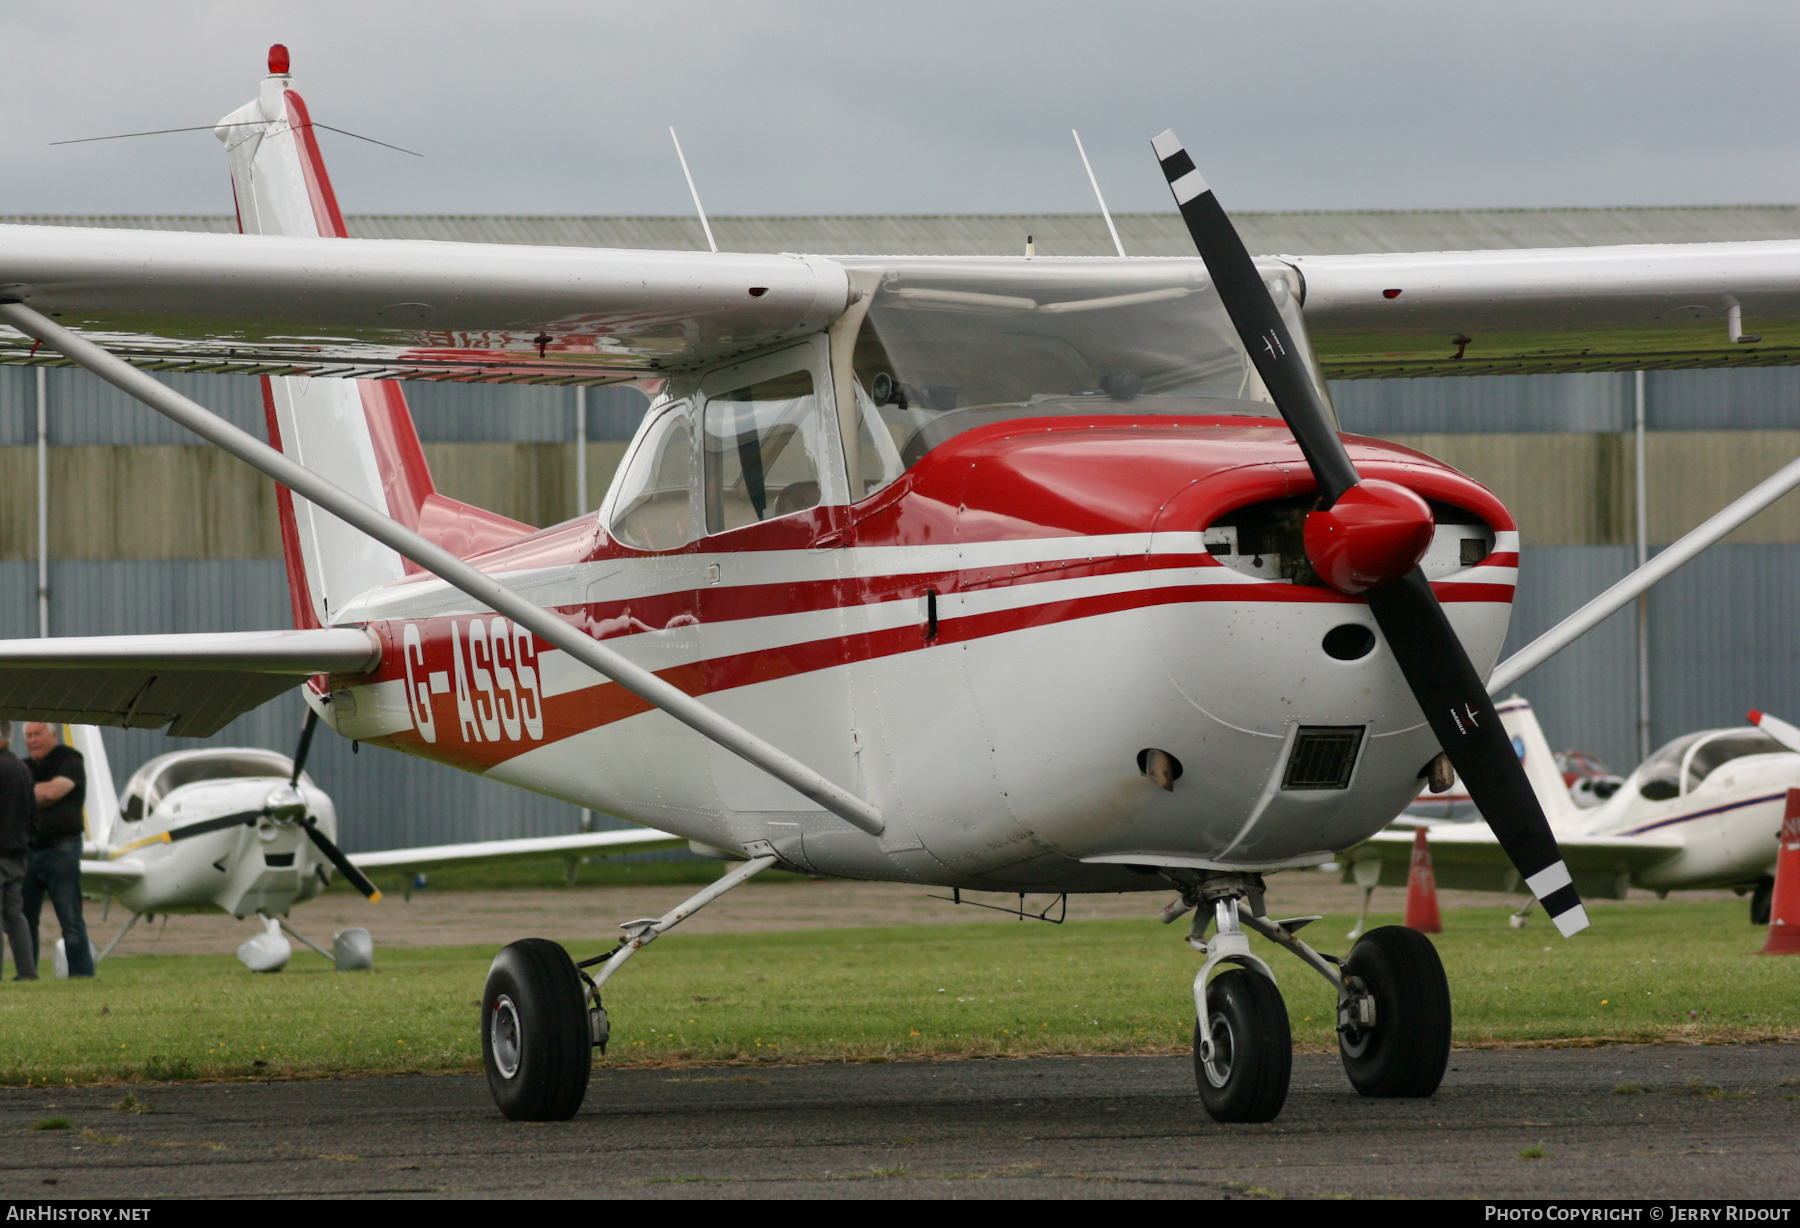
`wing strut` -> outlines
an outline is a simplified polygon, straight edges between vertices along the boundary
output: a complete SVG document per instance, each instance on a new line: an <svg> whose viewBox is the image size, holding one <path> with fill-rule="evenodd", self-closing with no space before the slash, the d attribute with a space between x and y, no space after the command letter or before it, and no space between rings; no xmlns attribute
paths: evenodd
<svg viewBox="0 0 1800 1228"><path fill-rule="evenodd" d="M0 318L388 547L498 613L507 616L552 645L869 834L880 836L886 827L878 809L651 672L582 633L455 556L384 515L191 400L173 391L95 344L67 330L20 302L0 302Z"/></svg>

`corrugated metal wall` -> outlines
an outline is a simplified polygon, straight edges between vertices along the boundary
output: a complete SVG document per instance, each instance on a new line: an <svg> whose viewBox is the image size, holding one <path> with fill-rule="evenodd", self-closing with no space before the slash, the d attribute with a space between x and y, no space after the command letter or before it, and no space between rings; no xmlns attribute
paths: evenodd
<svg viewBox="0 0 1800 1228"><path fill-rule="evenodd" d="M1589 374L1333 381L1329 388L1345 429L1378 436L1415 433L1627 432L1634 428L1634 376L1628 372ZM1646 373L1646 429L1652 431L1788 430L1800 428L1800 368L1761 368L1730 370L1657 371Z"/></svg>

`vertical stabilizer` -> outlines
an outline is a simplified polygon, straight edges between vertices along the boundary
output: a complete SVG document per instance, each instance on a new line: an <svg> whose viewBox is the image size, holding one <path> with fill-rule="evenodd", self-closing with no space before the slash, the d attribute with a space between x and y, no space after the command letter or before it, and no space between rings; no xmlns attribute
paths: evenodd
<svg viewBox="0 0 1800 1228"><path fill-rule="evenodd" d="M263 378L270 444L375 508L415 530L434 486L403 393L389 382L296 377ZM347 233L304 100L293 88L286 49L278 45L270 51L269 69L258 97L222 120L214 132L227 147L240 230L244 233L342 239ZM327 626L335 613L360 593L404 575L408 568L398 555L280 488L278 503L295 623L299 627Z"/></svg>
<svg viewBox="0 0 1800 1228"><path fill-rule="evenodd" d="M82 755L86 787L84 809L86 839L103 846L110 842L116 830L119 817L118 793L113 780L105 747L98 727L87 725L63 725L62 730L63 742Z"/></svg>
<svg viewBox="0 0 1800 1228"><path fill-rule="evenodd" d="M1547 740L1528 701L1516 694L1497 705L1503 726L1513 740L1515 749L1520 752L1525 773L1552 827L1559 827L1576 819L1581 813L1570 794Z"/></svg>

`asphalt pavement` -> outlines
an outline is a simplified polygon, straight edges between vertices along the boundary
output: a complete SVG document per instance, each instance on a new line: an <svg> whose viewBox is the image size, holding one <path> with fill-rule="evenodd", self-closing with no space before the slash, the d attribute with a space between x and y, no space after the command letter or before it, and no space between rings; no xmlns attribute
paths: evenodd
<svg viewBox="0 0 1800 1228"><path fill-rule="evenodd" d="M1264 1126L1218 1126L1199 1107L1188 1058L1077 1058L597 1071L582 1112L570 1123L515 1124L498 1117L480 1077L444 1076L0 1090L0 1198L292 1197L957 1198L1531 1197L1790 1198L1800 1195L1800 1045L1661 1046L1456 1052L1440 1093L1425 1101L1374 1101L1353 1094L1334 1055L1297 1056L1292 1093L1279 1120ZM124 1112L115 1107L127 1091L153 1111Z"/></svg>

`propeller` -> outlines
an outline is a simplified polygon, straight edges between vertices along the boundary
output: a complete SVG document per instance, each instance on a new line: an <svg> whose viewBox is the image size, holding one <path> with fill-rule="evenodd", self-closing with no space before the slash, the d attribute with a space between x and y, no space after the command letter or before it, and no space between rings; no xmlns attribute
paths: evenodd
<svg viewBox="0 0 1800 1228"><path fill-rule="evenodd" d="M1748 714L1748 720L1788 750L1800 752L1800 729L1790 723L1757 710L1751 710Z"/></svg>
<svg viewBox="0 0 1800 1228"><path fill-rule="evenodd" d="M291 819L299 825L324 856L370 901L378 902L383 894L336 844L318 828L316 818L308 812L298 786L318 723L318 713L309 711L297 746L292 773L286 787L273 792L263 807L203 821L176 829L168 833L168 841L175 842L235 826L252 824L269 817Z"/></svg>
<svg viewBox="0 0 1800 1228"><path fill-rule="evenodd" d="M345 878L372 902L378 902L383 894L364 873L352 863L340 847L318 828L316 819L302 807L295 818L312 842L333 864ZM296 750L289 788L296 792L319 720L318 713L309 709Z"/></svg>
<svg viewBox="0 0 1800 1228"><path fill-rule="evenodd" d="M1151 142L1183 218L1245 348L1310 467L1320 490L1319 507L1305 518L1303 546L1319 579L1340 593L1364 596L1411 690L1444 751L1527 886L1565 937L1588 927L1588 919L1547 820L1480 678L1418 565L1435 531L1430 509L1417 495L1394 483L1364 478L1356 470L1309 368L1235 228L1176 135L1166 130Z"/></svg>

